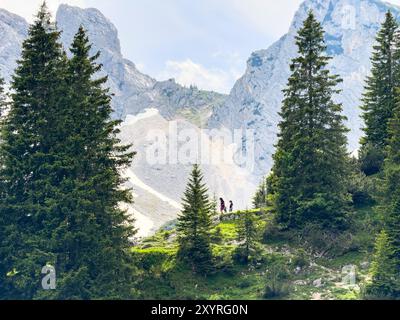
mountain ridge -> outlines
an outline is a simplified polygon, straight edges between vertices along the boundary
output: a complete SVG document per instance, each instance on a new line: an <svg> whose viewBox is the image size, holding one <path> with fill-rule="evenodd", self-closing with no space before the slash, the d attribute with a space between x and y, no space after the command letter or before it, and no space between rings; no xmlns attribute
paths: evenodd
<svg viewBox="0 0 400 320"><path fill-rule="evenodd" d="M66 48L70 44L77 29L82 25L87 31L93 45L93 52L101 51L100 61L104 67L104 72L109 76L111 89L115 96L115 107L116 116L123 119L129 114L137 114L150 107L158 108L163 116L171 118L180 110L191 107L197 109L207 108L211 105L218 104L224 95L216 93L181 86L173 80L159 82L153 78L140 72L133 62L123 57L117 29L110 20L97 9L93 8L84 9L64 4L59 6L56 17L59 28L63 30L62 41ZM200 94L206 97L202 101L195 98ZM170 95L172 90L175 95Z"/></svg>
<svg viewBox="0 0 400 320"><path fill-rule="evenodd" d="M376 34L387 10L391 10L395 16L399 17L399 7L377 0L306 0L300 6L296 13L287 33L266 49L258 50L252 53L248 60L246 72L235 84L224 105L215 112L209 122L210 126L216 128L225 127L231 130L240 128L253 129L256 133L256 145L255 149L257 168L255 174L261 176L266 174L272 167L272 156L278 131L279 112L283 98L282 90L286 87L287 81L290 74L289 66L297 51L294 38L308 12L311 8L324 28L328 54L333 56L329 66L333 73L341 76L344 81L339 87L344 91L335 99L343 104L344 114L348 117L347 125L351 130L348 136L349 140L349 151L352 152L358 149L359 140L362 135L361 129L362 125L360 104L365 79L370 69L370 55ZM226 117L229 111L230 117Z"/></svg>
<svg viewBox="0 0 400 320"><path fill-rule="evenodd" d="M194 87L187 88L176 83L174 79L159 81L139 71L134 63L123 56L117 30L113 23L96 8L83 9L75 6L60 4L56 14L57 27L62 30L61 41L67 53L73 38L80 25L85 27L93 44L93 52L102 51L99 62L103 64L103 75L108 75L111 91L115 96L113 101L114 117L123 119L129 114L137 114L150 107L157 107L163 116L172 118L180 111L191 108L197 111L216 108L222 103L226 95L210 91L200 90ZM26 38L29 25L25 19L4 9L0 9L0 39L3 44L0 48L0 67L3 76L8 84L16 66L16 61L20 55L22 42Z"/></svg>

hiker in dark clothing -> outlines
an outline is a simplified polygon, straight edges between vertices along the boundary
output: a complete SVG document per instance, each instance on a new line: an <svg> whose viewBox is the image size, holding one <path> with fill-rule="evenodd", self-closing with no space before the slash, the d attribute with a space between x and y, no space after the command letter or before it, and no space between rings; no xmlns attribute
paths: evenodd
<svg viewBox="0 0 400 320"><path fill-rule="evenodd" d="M234 205L232 200L230 201L229 212L232 213L233 211L233 209Z"/></svg>
<svg viewBox="0 0 400 320"><path fill-rule="evenodd" d="M220 199L220 210L221 214L226 213L227 211L226 207L225 202L221 197Z"/></svg>

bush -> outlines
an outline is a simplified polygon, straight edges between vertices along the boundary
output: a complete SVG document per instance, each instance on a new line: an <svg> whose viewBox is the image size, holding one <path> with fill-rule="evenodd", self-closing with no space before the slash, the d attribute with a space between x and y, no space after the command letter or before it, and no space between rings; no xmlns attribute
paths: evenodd
<svg viewBox="0 0 400 320"><path fill-rule="evenodd" d="M290 290L289 289L289 285L286 283L281 282L277 281L272 281L271 283L267 284L264 290L263 298L266 299L274 299L283 298L289 295Z"/></svg>
<svg viewBox="0 0 400 320"><path fill-rule="evenodd" d="M293 259L292 263L294 267L298 267L302 268L308 266L308 262L307 255L304 249L299 249L296 255Z"/></svg>
<svg viewBox="0 0 400 320"><path fill-rule="evenodd" d="M238 286L241 290L242 289L248 288L252 286L252 284L251 280L246 278L246 279L241 280L238 284Z"/></svg>
<svg viewBox="0 0 400 320"><path fill-rule="evenodd" d="M367 144L362 146L360 150L359 157L360 167L363 172L368 176L373 175L381 171L383 166L384 160L384 154L381 149L371 145Z"/></svg>
<svg viewBox="0 0 400 320"><path fill-rule="evenodd" d="M364 286L361 289L360 296L361 294L362 299L367 300L398 300L400 297L400 293L393 290L393 286L392 285L382 286L378 286L374 284L368 284Z"/></svg>
<svg viewBox="0 0 400 320"><path fill-rule="evenodd" d="M350 231L340 231L325 229L318 224L310 223L304 226L303 230L293 231L292 236L293 240L304 247L312 251L316 256L321 257L328 256L333 257L342 255L352 250L354 242L353 237Z"/></svg>
<svg viewBox="0 0 400 320"><path fill-rule="evenodd" d="M232 258L233 247L229 246L214 246L213 248L214 262L216 271L221 272L225 274L234 274L234 267L233 263Z"/></svg>
<svg viewBox="0 0 400 320"><path fill-rule="evenodd" d="M245 249L241 247L237 247L233 255L233 259L236 263L243 264L247 264L250 262L252 262L254 255L255 252L254 251L250 252L250 255L248 256L246 251Z"/></svg>
<svg viewBox="0 0 400 320"><path fill-rule="evenodd" d="M280 229L278 224L273 221L270 223L268 223L264 231L263 237L263 241L265 244L278 242L287 240L287 234Z"/></svg>
<svg viewBox="0 0 400 320"><path fill-rule="evenodd" d="M276 299L283 298L289 295L290 291L290 286L287 280L289 278L289 274L284 265L278 264L274 264L268 272L268 277L269 281L265 287L263 295L263 299Z"/></svg>
<svg viewBox="0 0 400 320"><path fill-rule="evenodd" d="M360 207L367 205L373 204L374 200L374 195L376 192L376 185L374 182L374 178L366 175L361 168L360 161L354 158L351 158L349 163L350 169L350 175L348 181L348 192L351 194L353 203L355 206Z"/></svg>
<svg viewBox="0 0 400 320"><path fill-rule="evenodd" d="M211 247L208 242L208 240L203 237L194 238L192 243L181 243L177 255L177 259L191 269L194 274L200 274L205 276L210 274L214 272L214 264L212 252Z"/></svg>
<svg viewBox="0 0 400 320"><path fill-rule="evenodd" d="M351 176L349 180L349 193L351 194L353 202L355 206L359 207L371 204L374 202L373 197L374 188L373 181L362 172L354 172Z"/></svg>
<svg viewBox="0 0 400 320"><path fill-rule="evenodd" d="M263 262L263 259L261 247L260 248L259 244L255 244L249 251L250 255L247 255L247 251L245 248L238 246L233 253L233 260L238 263L241 264L250 264L248 263L254 264L259 262Z"/></svg>
<svg viewBox="0 0 400 320"><path fill-rule="evenodd" d="M220 244L224 241L223 240L222 230L220 226L219 225L211 235L211 242L215 244Z"/></svg>
<svg viewBox="0 0 400 320"><path fill-rule="evenodd" d="M149 271L157 274L161 273L165 264L169 261L175 257L175 251L167 249L159 248L150 248L148 249L134 250L133 254L136 259L138 267L146 271Z"/></svg>

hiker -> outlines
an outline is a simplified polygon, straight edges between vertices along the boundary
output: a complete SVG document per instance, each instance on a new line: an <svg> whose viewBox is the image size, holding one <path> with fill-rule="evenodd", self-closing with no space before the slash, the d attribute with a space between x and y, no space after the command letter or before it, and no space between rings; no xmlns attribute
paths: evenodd
<svg viewBox="0 0 400 320"><path fill-rule="evenodd" d="M229 212L232 213L233 211L233 209L234 205L232 200L230 201Z"/></svg>
<svg viewBox="0 0 400 320"><path fill-rule="evenodd" d="M226 213L227 211L226 207L225 202L222 197L221 199L220 197L220 210L221 214Z"/></svg>

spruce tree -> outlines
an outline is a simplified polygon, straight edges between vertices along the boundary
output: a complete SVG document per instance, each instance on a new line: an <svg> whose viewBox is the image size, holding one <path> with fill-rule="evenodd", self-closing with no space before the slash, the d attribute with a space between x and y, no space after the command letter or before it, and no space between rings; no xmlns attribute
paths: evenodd
<svg viewBox="0 0 400 320"><path fill-rule="evenodd" d="M211 226L210 211L212 210L207 188L203 181L203 177L199 165L194 165L183 199L183 210L178 219L177 229L179 234L179 252L178 256L184 261L189 263L194 273L207 273L211 271L212 263L212 254L210 244L210 230Z"/></svg>
<svg viewBox="0 0 400 320"><path fill-rule="evenodd" d="M373 48L373 52L371 60L372 66L371 75L367 78L363 100L362 108L364 112L363 117L365 124L364 130L365 134L361 141L360 158L363 171L369 175L379 172L382 168L383 163L385 156L385 149L390 138L390 134L388 130L388 124L393 115L393 112L396 105L396 95L395 91L400 83L400 48L398 48L397 33L398 24L389 10L376 39L376 44Z"/></svg>
<svg viewBox="0 0 400 320"><path fill-rule="evenodd" d="M125 181L120 175L122 169L130 163L133 155L128 146L122 146L117 136L119 122L111 120L111 95L105 85L107 78L95 78L101 67L95 61L99 55L89 56L90 46L82 28L78 31L71 49L72 57L69 62L59 42L60 33L52 22L44 3L36 20L29 30L29 36L23 45L22 57L18 64L12 84L13 93L10 111L3 121L1 151L1 192L0 217L7 217L5 241L1 251L6 277L4 294L6 298L27 299L113 299L130 297L133 279L132 266L129 250L131 246L130 237L134 235L130 220L125 211L120 209L120 204L131 201L130 191L120 188ZM48 264L55 267L57 278L57 290L41 291L42 267Z"/></svg>
<svg viewBox="0 0 400 320"><path fill-rule="evenodd" d="M7 262L6 264L7 256L9 252L6 246L6 238L8 234L9 221L5 215L0 214L0 274L0 300L5 298L4 294L6 290L5 286L7 278L7 274L10 270L7 267ZM4 91L4 82L3 78L0 78L0 117L2 117L5 110L6 102ZM0 199L2 199L4 188L2 179L0 179Z"/></svg>
<svg viewBox="0 0 400 320"><path fill-rule="evenodd" d="M282 107L279 139L274 157L273 178L274 200L277 213L277 220L283 227L294 228L299 228L306 223L314 223L324 228L340 228L345 226L350 198L346 190L347 163L348 159L346 151L346 129L343 123L346 118L341 114L343 106L333 101L333 95L340 93L336 87L341 81L337 76L331 75L327 67L330 57L325 55L324 31L311 11L296 38L299 56L292 61L291 72Z"/></svg>
<svg viewBox="0 0 400 320"><path fill-rule="evenodd" d="M387 157L384 164L384 181L383 194L379 210L382 213L385 230L377 237L375 254L371 271L372 277L372 282L366 287L366 296L374 298L398 298L400 295L400 283L399 279L400 273L400 107L396 107L393 117L389 121L388 131L390 135L389 143L387 149Z"/></svg>
<svg viewBox="0 0 400 320"><path fill-rule="evenodd" d="M257 239L258 237L257 224L253 213L246 212L241 215L239 223L237 229L238 236L238 240L240 244L238 248L238 256L243 259L246 264L248 263L251 255L255 252L257 245Z"/></svg>
<svg viewBox="0 0 400 320"><path fill-rule="evenodd" d="M9 112L2 122L0 152L2 165L0 169L1 189L0 216L6 220L6 232L3 243L2 261L7 274L5 294L7 298L32 299L41 287L42 267L47 264L56 265L56 258L51 240L51 230L59 225L61 221L56 203L59 195L58 186L63 177L64 168L62 167L63 159L56 153L61 147L65 132L64 123L64 111L66 107L66 87L65 83L66 57L59 42L60 33L52 22L44 3L34 22L29 28L28 37L23 44L21 56L11 84L12 92L12 101Z"/></svg>
<svg viewBox="0 0 400 320"><path fill-rule="evenodd" d="M395 298L400 293L398 285L399 283L398 277L399 273L396 267L394 258L393 260L394 246L387 232L383 230L377 238L375 246L375 251L371 268L371 282L366 286L364 294L365 298L380 299L384 298L386 299Z"/></svg>
<svg viewBox="0 0 400 320"><path fill-rule="evenodd" d="M69 106L66 126L71 129L65 140L64 157L70 159L68 175L62 186L65 196L61 198L65 212L64 222L54 231L54 241L59 243L59 268L64 271L56 297L63 299L73 297L81 299L130 298L133 281L133 263L129 251L131 244L130 238L134 236L133 220L119 207L120 203L131 203L130 190L121 188L124 181L120 175L122 170L130 164L134 153L129 151L130 146L121 145L117 136L119 132L117 128L121 121L111 120L111 95L106 87L107 77L96 77L102 66L96 63L100 53L90 56L91 46L84 29L80 26L70 49L72 56L68 63L66 80L69 88Z"/></svg>
<svg viewBox="0 0 400 320"><path fill-rule="evenodd" d="M389 130L390 138L388 142L387 155L384 166L384 186L383 190L384 195L381 202L381 209L383 214L385 227L387 232L393 243L395 250L394 256L399 273L400 271L400 104L395 110L392 118L389 122Z"/></svg>

